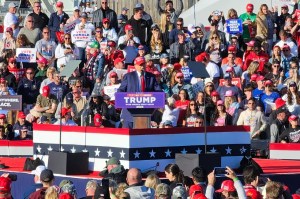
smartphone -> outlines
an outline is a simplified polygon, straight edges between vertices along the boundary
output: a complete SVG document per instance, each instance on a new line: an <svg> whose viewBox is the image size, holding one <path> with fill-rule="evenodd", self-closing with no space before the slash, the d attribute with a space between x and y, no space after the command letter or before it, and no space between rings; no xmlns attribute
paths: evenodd
<svg viewBox="0 0 300 199"><path fill-rule="evenodd" d="M226 173L227 175L226 168L222 167L215 167L214 170L214 174L217 176L224 176Z"/></svg>

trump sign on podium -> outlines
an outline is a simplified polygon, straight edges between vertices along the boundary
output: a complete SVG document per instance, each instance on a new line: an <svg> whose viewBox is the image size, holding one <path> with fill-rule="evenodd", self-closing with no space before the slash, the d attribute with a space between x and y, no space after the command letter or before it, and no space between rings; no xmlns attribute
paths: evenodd
<svg viewBox="0 0 300 199"><path fill-rule="evenodd" d="M117 92L119 93L115 93L115 106L118 108L160 108L164 107L165 103L165 93L161 92L147 92L139 93L121 92Z"/></svg>

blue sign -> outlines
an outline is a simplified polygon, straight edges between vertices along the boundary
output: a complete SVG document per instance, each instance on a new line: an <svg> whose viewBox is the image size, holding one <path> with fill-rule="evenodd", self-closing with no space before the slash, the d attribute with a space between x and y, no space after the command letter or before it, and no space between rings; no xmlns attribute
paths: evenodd
<svg viewBox="0 0 300 199"><path fill-rule="evenodd" d="M115 94L115 107L118 108L163 108L165 104L165 93L163 92L145 92L141 93L123 92L118 92L116 93Z"/></svg>
<svg viewBox="0 0 300 199"><path fill-rule="evenodd" d="M241 19L229 19L231 20L226 20L226 28L228 33L231 34L241 34L243 32L243 28L242 21Z"/></svg>

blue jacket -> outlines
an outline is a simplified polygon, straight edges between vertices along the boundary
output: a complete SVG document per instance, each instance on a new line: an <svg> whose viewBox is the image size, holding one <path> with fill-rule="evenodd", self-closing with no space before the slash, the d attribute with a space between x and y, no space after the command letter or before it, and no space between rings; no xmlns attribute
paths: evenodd
<svg viewBox="0 0 300 199"><path fill-rule="evenodd" d="M56 34L60 29L60 25L61 23L66 24L66 22L69 18L69 15L64 12L63 13L62 17L60 18L57 14L57 12L55 12L51 14L50 17L48 24L48 26L50 30L50 35L51 39L52 39L56 41L57 41Z"/></svg>

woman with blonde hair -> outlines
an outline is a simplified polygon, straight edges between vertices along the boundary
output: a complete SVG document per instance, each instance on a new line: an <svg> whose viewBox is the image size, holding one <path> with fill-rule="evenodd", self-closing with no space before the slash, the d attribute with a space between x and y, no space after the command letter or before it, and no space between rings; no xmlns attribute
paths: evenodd
<svg viewBox="0 0 300 199"><path fill-rule="evenodd" d="M233 118L233 125L235 125L237 121L238 117L239 102L238 104L237 99L233 92L230 90L229 90L225 92L225 96L224 105L227 113L231 115Z"/></svg>
<svg viewBox="0 0 300 199"><path fill-rule="evenodd" d="M47 78L42 81L40 88L40 93L42 93L42 88L47 85L53 82L54 80L54 74L56 71L56 69L55 68L51 66L50 68L49 66L46 72L46 76Z"/></svg>
<svg viewBox="0 0 300 199"><path fill-rule="evenodd" d="M275 24L275 13L277 12L272 12L268 10L268 6L266 4L262 4L256 17L257 28L257 32L256 37L264 41L264 40L267 41L268 45L268 49L267 53L270 54L273 44L274 22Z"/></svg>
<svg viewBox="0 0 300 199"><path fill-rule="evenodd" d="M213 31L209 36L209 41L206 45L205 50L207 53L210 53L216 50L218 50L220 53L223 52L225 49L224 43L223 45L220 37L220 36L217 31Z"/></svg>
<svg viewBox="0 0 300 199"><path fill-rule="evenodd" d="M59 195L58 194L57 187L53 186L52 186L48 188L47 189L45 193L45 199L58 199Z"/></svg>
<svg viewBox="0 0 300 199"><path fill-rule="evenodd" d="M160 56L164 49L164 46L160 29L159 28L155 23L151 28L152 35L150 43L150 53L152 57L153 58L157 60L157 64L159 62Z"/></svg>
<svg viewBox="0 0 300 199"><path fill-rule="evenodd" d="M145 181L145 184L144 185L149 188L151 188L155 190L158 184L162 183L161 182L157 175L153 174L149 174L151 175L148 175Z"/></svg>
<svg viewBox="0 0 300 199"><path fill-rule="evenodd" d="M243 72L241 77L242 85L246 86L246 85L250 83L250 81L251 75L255 74L257 71L259 66L259 62L258 61L255 61L251 62L247 70Z"/></svg>
<svg viewBox="0 0 300 199"><path fill-rule="evenodd" d="M271 58L269 60L270 64L271 62L272 64L275 59L279 61L281 64L281 48L279 46L275 45L273 48L273 49L272 53L273 51Z"/></svg>
<svg viewBox="0 0 300 199"><path fill-rule="evenodd" d="M174 29L175 26L174 25L170 20L171 20L171 14L167 12L162 12L160 18L161 16L160 28L162 35L163 42L165 49L169 48L169 33L170 33L172 29Z"/></svg>

